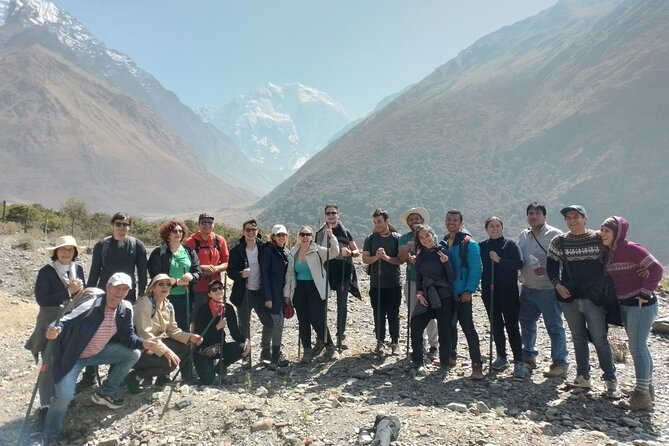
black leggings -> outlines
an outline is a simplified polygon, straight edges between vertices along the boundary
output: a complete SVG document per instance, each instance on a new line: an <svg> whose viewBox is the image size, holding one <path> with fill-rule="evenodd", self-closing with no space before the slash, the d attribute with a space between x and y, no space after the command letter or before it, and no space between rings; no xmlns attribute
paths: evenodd
<svg viewBox="0 0 669 446"><path fill-rule="evenodd" d="M469 349L470 358L473 363L482 363L478 334L475 328L473 320L473 310L472 301L466 303L460 302L456 302L454 312L452 318L451 347L450 358L457 358L457 322L459 322L466 338Z"/></svg>
<svg viewBox="0 0 669 446"><path fill-rule="evenodd" d="M495 293L493 307L492 323L493 327L493 337L496 349L497 357L506 358L506 340L504 330L506 328L514 362L520 362L522 359L522 344L519 326L519 316L520 304L518 295L509 294L503 295ZM482 297L490 321L490 295L484 295Z"/></svg>
<svg viewBox="0 0 669 446"><path fill-rule="evenodd" d="M415 314L417 310L414 310L414 315L411 319L411 342L412 348L411 359L414 364L423 365L423 332L432 319L436 318L439 338L439 344L440 360L443 367L447 367L451 345L451 327L454 301L450 298L441 301L442 307L437 310L429 309L425 313Z"/></svg>
<svg viewBox="0 0 669 446"><path fill-rule="evenodd" d="M219 356L211 357L202 355L198 353L194 353L194 363L196 371L203 385L207 385L212 384L215 378L216 368L221 374L226 367L242 358L243 348L243 342L242 344L235 342L228 342L223 344L222 353L222 362Z"/></svg>
<svg viewBox="0 0 669 446"><path fill-rule="evenodd" d="M387 319L392 343L398 343L400 334L399 311L401 303L401 286L390 288L370 288L370 298L373 311L376 338L378 342L385 342L386 325L385 321Z"/></svg>
<svg viewBox="0 0 669 446"><path fill-rule="evenodd" d="M325 344L329 345L333 343L329 330L326 325L325 305L313 281L296 280L296 287L293 298L293 303L298 319L300 341L305 350L311 348L311 327L316 332L317 338L323 339L325 332Z"/></svg>
<svg viewBox="0 0 669 446"><path fill-rule="evenodd" d="M168 375L175 370L176 366L171 366L165 356L158 356L154 354L149 354L146 352L142 352L141 357L134 366L134 369L138 377L143 379L158 376L164 376ZM170 338L162 340L164 344L178 356L183 363L189 349L189 346Z"/></svg>

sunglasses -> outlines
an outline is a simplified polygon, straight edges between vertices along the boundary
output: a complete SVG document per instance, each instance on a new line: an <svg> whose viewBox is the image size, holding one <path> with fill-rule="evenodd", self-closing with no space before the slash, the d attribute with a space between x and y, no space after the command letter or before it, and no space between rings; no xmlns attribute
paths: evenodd
<svg viewBox="0 0 669 446"><path fill-rule="evenodd" d="M203 225L212 225L214 224L213 220L203 220L198 224Z"/></svg>
<svg viewBox="0 0 669 446"><path fill-rule="evenodd" d="M171 287L171 282L167 281L165 282L156 282L155 286L164 287Z"/></svg>
<svg viewBox="0 0 669 446"><path fill-rule="evenodd" d="M224 289L220 286L215 286L209 289L210 292L218 292L223 290Z"/></svg>
<svg viewBox="0 0 669 446"><path fill-rule="evenodd" d="M256 232L259 230L256 228L245 228L244 231L248 233L251 233Z"/></svg>
<svg viewBox="0 0 669 446"><path fill-rule="evenodd" d="M299 235L301 237L311 237L312 235L312 233L308 233L300 232Z"/></svg>
<svg viewBox="0 0 669 446"><path fill-rule="evenodd" d="M179 234L184 232L183 231L182 229L173 229L172 228L171 233L175 234Z"/></svg>
<svg viewBox="0 0 669 446"><path fill-rule="evenodd" d="M123 227L126 228L130 226L130 223L120 222L116 222L115 221L114 226L119 228Z"/></svg>
<svg viewBox="0 0 669 446"><path fill-rule="evenodd" d="M339 213L335 211L327 211L329 212L325 212L325 215L329 216L336 215Z"/></svg>
<svg viewBox="0 0 669 446"><path fill-rule="evenodd" d="M283 233L279 233L274 235L276 237L287 237L287 234Z"/></svg>

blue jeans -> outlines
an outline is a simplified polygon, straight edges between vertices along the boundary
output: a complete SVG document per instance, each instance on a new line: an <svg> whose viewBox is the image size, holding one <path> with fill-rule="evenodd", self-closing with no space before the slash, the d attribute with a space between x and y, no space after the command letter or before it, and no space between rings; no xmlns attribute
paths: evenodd
<svg viewBox="0 0 669 446"><path fill-rule="evenodd" d="M576 299L570 303L561 302L562 309L572 335L577 366L577 374L589 378L590 374L589 348L588 341L592 342L596 350L600 367L603 372L603 380L616 381L615 368L612 352L607 336L607 329L605 309L594 305L589 299Z"/></svg>
<svg viewBox="0 0 669 446"><path fill-rule="evenodd" d="M523 284L520 295L520 308L519 319L521 330L521 336L524 356L534 358L539 355L536 349L537 329L537 321L542 315L551 343L551 353L552 363L565 368L569 367L565 330L562 317L562 309L552 289L544 290L529 288Z"/></svg>
<svg viewBox="0 0 669 446"><path fill-rule="evenodd" d="M656 318L658 313L658 303L652 305L641 307L621 305L621 313L624 326L628 336L628 344L634 364L636 379L651 381L653 370L653 363L651 353L648 347L648 340L652 324Z"/></svg>
<svg viewBox="0 0 669 446"><path fill-rule="evenodd" d="M77 360L72 368L55 386L55 394L46 417L44 429L44 437L55 440L61 431L68 406L74 395L76 381L81 371L87 366L106 364L114 365L106 379L98 391L100 395L113 395L118 389L123 380L130 370L140 357L141 351L131 349L118 343L108 343L101 352L89 358Z"/></svg>

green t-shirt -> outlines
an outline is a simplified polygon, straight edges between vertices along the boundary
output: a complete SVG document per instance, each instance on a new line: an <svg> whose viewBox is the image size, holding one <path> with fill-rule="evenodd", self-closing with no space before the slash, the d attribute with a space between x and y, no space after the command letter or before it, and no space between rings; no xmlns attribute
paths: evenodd
<svg viewBox="0 0 669 446"><path fill-rule="evenodd" d="M178 251L172 255L170 262L169 274L171 278L180 279L185 273L190 271L191 265L191 260L189 254L183 246L179 246ZM186 287L182 285L172 288L170 295L182 295L186 294Z"/></svg>
<svg viewBox="0 0 669 446"><path fill-rule="evenodd" d="M306 281L313 280L309 267L306 261L300 262L296 260L294 266L295 271L296 275L296 279L299 280Z"/></svg>

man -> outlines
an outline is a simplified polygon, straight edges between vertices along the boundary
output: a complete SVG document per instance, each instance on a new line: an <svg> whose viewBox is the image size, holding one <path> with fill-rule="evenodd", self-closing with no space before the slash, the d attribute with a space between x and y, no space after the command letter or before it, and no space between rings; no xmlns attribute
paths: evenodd
<svg viewBox="0 0 669 446"><path fill-rule="evenodd" d="M339 219L339 208L337 204L329 203L324 207L325 223L316 233L314 242L325 247L324 237L326 225L331 228L340 246L340 255L328 261L325 268L328 273L330 289L336 290L337 298L337 349L341 351L349 348L344 342L346 336L347 308L349 289L354 296L360 298L360 293L357 286L357 279L353 265L352 257L357 257L360 253L351 233Z"/></svg>
<svg viewBox="0 0 669 446"><path fill-rule="evenodd" d="M105 364L113 365L107 378L99 390L91 396L95 404L107 406L112 409L123 407L124 402L114 396L124 378L140 356L140 349L154 349L157 343L152 340L143 341L136 335L132 324L133 316L132 305L124 299L132 287L132 278L123 272L111 274L106 285L106 293L86 300L61 318L50 325L46 333L47 339L56 340L52 365L52 371L55 384L55 394L45 420L43 445L56 445L69 404L74 394L76 378L85 366Z"/></svg>
<svg viewBox="0 0 669 446"><path fill-rule="evenodd" d="M370 283L370 297L374 315L375 331L377 342L375 353L381 356L384 352L385 330L386 317L391 338L391 354L396 354L399 348L399 337L400 333L399 318L399 310L401 302L400 263L398 256L399 246L399 236L388 222L388 211L377 209L372 213L373 232L364 240L362 260L364 264L369 265Z"/></svg>
<svg viewBox="0 0 669 446"><path fill-rule="evenodd" d="M592 342L595 346L606 389L606 396L610 398L618 398L616 371L611 348L607 338L606 309L595 305L579 290L590 278L603 275L602 246L599 234L586 228L587 222L587 213L582 205L571 205L562 209L561 213L564 217L568 233L556 236L549 245L547 264L547 274L558 295L564 315L571 332L577 367L577 378L570 384L574 387L591 388L589 352L588 341Z"/></svg>
<svg viewBox="0 0 669 446"><path fill-rule="evenodd" d="M523 361L532 368L536 368L536 358L538 354L536 350L537 326L538 319L542 315L551 343L551 354L552 364L542 373L547 377L566 377L569 365L567 356L566 337L560 304L555 297L554 289L546 274L546 261L551 240L556 236L562 234L561 230L546 224L546 207L542 204L533 201L526 207L526 215L529 228L523 230L519 236L518 245L522 252L523 266L521 272L522 286L520 296L520 312L519 317L523 350Z"/></svg>
<svg viewBox="0 0 669 446"><path fill-rule="evenodd" d="M239 317L239 328L247 339L251 339L250 326L251 308L254 309L262 325L261 348L261 361L271 363L271 341L273 326L271 311L268 307L261 290L259 255L261 250L264 249L264 244L258 236L258 225L254 218L243 223L243 234L236 246L231 249L227 270L229 277L234 281L230 299L237 309Z"/></svg>
<svg viewBox="0 0 669 446"><path fill-rule="evenodd" d="M460 210L449 210L445 217L445 226L448 232L444 239L447 243L451 253L451 261L456 274L456 279L453 285L456 298L456 309L454 313L454 321L452 335L452 349L449 362L451 366L455 365L457 356L457 328L456 319L460 324L467 340L472 366L471 380L480 380L484 379L482 371L482 360L480 351L479 338L473 322L473 315L472 296L477 288L481 278L482 268L479 246L463 228L463 216Z"/></svg>
<svg viewBox="0 0 669 446"><path fill-rule="evenodd" d="M430 218L428 211L422 207L416 207L408 210L401 214L400 220L406 223L410 230L399 238L399 252L398 256L401 263L407 263L406 274L406 279L404 289L408 307L408 325L417 301L416 288L416 278L415 263L416 259L415 244L416 235L414 230L420 225L425 224L429 224ZM429 348L427 358L431 361L439 361L438 338L438 331L437 324L435 319L431 319L426 328L423 335L423 340L424 348Z"/></svg>
<svg viewBox="0 0 669 446"><path fill-rule="evenodd" d="M184 244L195 251L199 259L203 277L194 285L193 290L194 301L193 310L193 314L197 314L200 305L206 302L208 297L208 284L213 280L221 280L221 275L227 268L229 252L225 238L214 233L214 217L206 213L201 213L198 218L198 231L194 233L186 240Z"/></svg>
<svg viewBox="0 0 669 446"><path fill-rule="evenodd" d="M147 283L147 256L145 247L142 241L128 235L131 224L131 219L126 213L118 212L112 216L111 223L112 235L105 238L95 244L93 251L90 271L87 283L87 287L105 288L110 276L116 272L123 272L132 278L132 286L125 298L133 304L137 297L144 294ZM88 366L77 384L76 392L92 387L95 383L96 367Z"/></svg>

